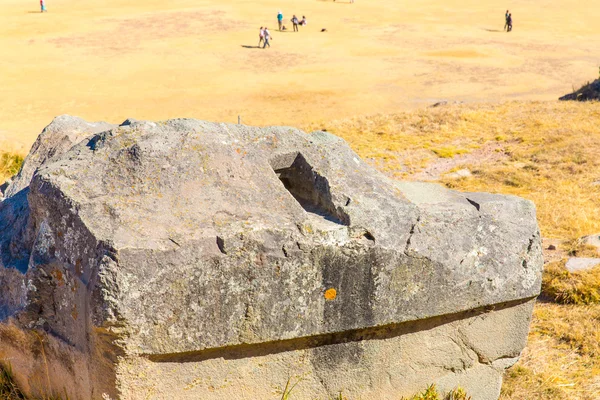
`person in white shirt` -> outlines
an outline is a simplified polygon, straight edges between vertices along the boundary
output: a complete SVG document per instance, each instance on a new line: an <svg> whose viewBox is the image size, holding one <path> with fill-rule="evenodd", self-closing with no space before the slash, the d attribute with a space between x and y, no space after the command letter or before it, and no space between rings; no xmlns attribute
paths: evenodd
<svg viewBox="0 0 600 400"><path fill-rule="evenodd" d="M259 42L258 47L262 46L261 45L264 41L264 29L261 25L259 35Z"/></svg>
<svg viewBox="0 0 600 400"><path fill-rule="evenodd" d="M263 49L267 47L265 46L269 46L270 48L270 43L269 43L272 38L271 39L270 33L267 27L265 27L264 32L264 42Z"/></svg>

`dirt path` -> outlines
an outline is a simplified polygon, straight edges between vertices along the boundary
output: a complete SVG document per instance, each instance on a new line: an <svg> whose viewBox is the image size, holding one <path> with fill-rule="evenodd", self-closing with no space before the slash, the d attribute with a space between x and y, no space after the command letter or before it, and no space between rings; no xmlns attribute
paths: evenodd
<svg viewBox="0 0 600 400"><path fill-rule="evenodd" d="M459 155L449 158L437 158L428 164L423 170L408 177L409 179L417 181L435 181L440 180L442 176L452 170L462 166L471 170L482 164L498 162L509 157L504 153L502 144L490 143L479 149L473 151L467 154Z"/></svg>
<svg viewBox="0 0 600 400"><path fill-rule="evenodd" d="M511 99L554 99L596 75L600 57L600 33L597 22L600 18L600 9L585 2L567 2L563 0L526 0L513 10L515 30L510 34L502 32L504 10L491 0L429 0L414 2L356 0L354 4L321 0L256 1L242 0L219 2L212 0L148 0L140 3L121 0L47 0L49 13L39 14L37 1L3 0L0 21L0 138L28 147L39 132L54 116L68 112L92 120L120 121L128 117L158 119L186 116L234 122L240 114L244 123L301 125L308 122L419 107L444 99L467 101ZM298 32L275 33L277 9L282 8L287 26L293 13L308 17L308 25ZM258 41L258 27L268 25L273 31L272 49L263 50L254 48Z"/></svg>

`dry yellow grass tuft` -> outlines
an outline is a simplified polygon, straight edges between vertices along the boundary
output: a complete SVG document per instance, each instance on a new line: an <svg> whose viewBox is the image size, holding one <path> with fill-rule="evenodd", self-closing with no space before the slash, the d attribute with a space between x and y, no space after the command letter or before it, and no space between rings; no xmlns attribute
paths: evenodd
<svg viewBox="0 0 600 400"><path fill-rule="evenodd" d="M435 385L430 385L421 393L416 394L407 400L472 400L462 388L457 388L451 391L445 395L441 395L438 391ZM400 400L406 400L403 396Z"/></svg>
<svg viewBox="0 0 600 400"><path fill-rule="evenodd" d="M571 273L565 267L565 260L558 262L553 262L546 264L543 279L542 292L551 299L556 302L564 304L600 304L600 266L596 266L590 270L585 270Z"/></svg>
<svg viewBox="0 0 600 400"><path fill-rule="evenodd" d="M16 174L19 170L23 162L24 158L21 154L14 153L0 152L0 184L4 182L7 179Z"/></svg>

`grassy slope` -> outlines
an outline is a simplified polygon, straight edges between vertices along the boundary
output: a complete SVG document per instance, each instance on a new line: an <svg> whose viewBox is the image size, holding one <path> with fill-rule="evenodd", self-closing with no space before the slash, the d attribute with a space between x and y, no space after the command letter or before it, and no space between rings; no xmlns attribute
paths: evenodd
<svg viewBox="0 0 600 400"><path fill-rule="evenodd" d="M542 236L563 239L565 251L579 251L573 245L578 237L600 232L600 186L593 183L600 180L600 103L533 103L509 102L495 105L452 105L398 114L356 118L311 125L308 129L325 129L346 139L356 151L390 176L402 179L410 179L430 166L450 157L457 159L489 149L499 155L482 164L472 165L456 162L453 169L470 168L474 176L453 180L442 174L441 181L448 186L459 190L480 191L518 195L534 201L537 207ZM540 303L535 308L528 346L520 362L508 372L501 399L521 400L538 399L546 400L567 399L571 400L600 398L600 305ZM561 281L561 266L554 265L545 276L545 289L567 291L567 299L577 298L578 282L582 281L596 292L591 298L599 294L600 272L583 277L572 274Z"/></svg>

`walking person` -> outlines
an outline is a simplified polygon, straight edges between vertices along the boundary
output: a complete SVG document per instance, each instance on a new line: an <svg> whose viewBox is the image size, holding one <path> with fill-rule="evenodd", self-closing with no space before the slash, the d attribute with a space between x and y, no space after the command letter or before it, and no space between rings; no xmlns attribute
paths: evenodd
<svg viewBox="0 0 600 400"><path fill-rule="evenodd" d="M47 12L45 1L46 0L40 0L40 6L42 14L43 12Z"/></svg>
<svg viewBox="0 0 600 400"><path fill-rule="evenodd" d="M294 14L291 20L292 24L293 24L293 28L294 32L298 32L298 27L299 21L298 19Z"/></svg>
<svg viewBox="0 0 600 400"><path fill-rule="evenodd" d="M507 19L507 32L511 32L512 30L513 21L512 19L512 15L513 14L509 13Z"/></svg>
<svg viewBox="0 0 600 400"><path fill-rule="evenodd" d="M264 29L261 25L259 33L259 42L258 46L260 49L261 44L263 44L264 40Z"/></svg>
<svg viewBox="0 0 600 400"><path fill-rule="evenodd" d="M505 25L503 30L505 30L506 31L508 27L508 19L510 14L508 9L507 11L506 9L505 18Z"/></svg>
<svg viewBox="0 0 600 400"><path fill-rule="evenodd" d="M283 30L282 29L283 14L282 14L281 10L279 10L277 16L279 31Z"/></svg>
<svg viewBox="0 0 600 400"><path fill-rule="evenodd" d="M272 39L269 31L267 27L265 27L264 32L264 42L263 49L267 47L268 45L270 49L270 40Z"/></svg>

